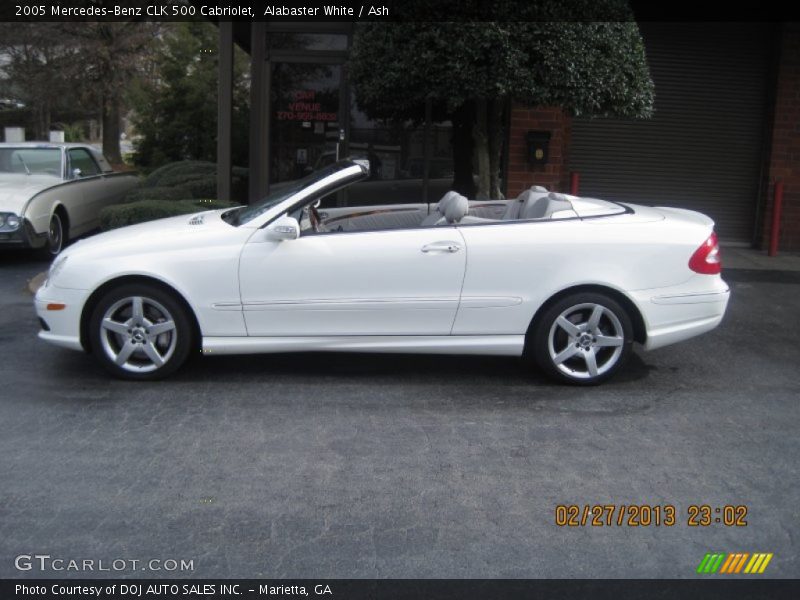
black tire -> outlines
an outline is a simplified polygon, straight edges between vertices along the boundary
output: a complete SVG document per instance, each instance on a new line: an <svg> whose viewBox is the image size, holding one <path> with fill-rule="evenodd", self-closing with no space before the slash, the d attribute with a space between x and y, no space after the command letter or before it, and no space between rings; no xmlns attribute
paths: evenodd
<svg viewBox="0 0 800 600"><path fill-rule="evenodd" d="M185 363L193 346L193 330L190 319L182 303L171 293L158 286L144 283L122 284L105 294L98 303L90 316L89 331L92 352L103 367L118 378L133 380L154 380L161 379L173 373ZM137 297L142 308L137 312Z"/></svg>
<svg viewBox="0 0 800 600"><path fill-rule="evenodd" d="M43 247L38 250L39 257L45 260L53 260L66 246L68 242L68 232L64 217L60 211L55 211L51 217L48 229L47 238Z"/></svg>
<svg viewBox="0 0 800 600"><path fill-rule="evenodd" d="M549 307L538 317L529 334L527 342L527 350L541 370L556 381L577 385L596 385L614 376L623 366L630 354L633 340L633 327L630 315L616 300L606 294L594 292L581 292L564 297ZM598 320L592 330L594 315Z"/></svg>

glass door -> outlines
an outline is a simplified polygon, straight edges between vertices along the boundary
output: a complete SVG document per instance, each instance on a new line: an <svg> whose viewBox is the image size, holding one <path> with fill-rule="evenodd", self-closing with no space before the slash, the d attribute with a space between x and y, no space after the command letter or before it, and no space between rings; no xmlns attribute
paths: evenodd
<svg viewBox="0 0 800 600"><path fill-rule="evenodd" d="M343 137L340 133L342 117L340 113L342 66L338 64L323 64L300 62L271 62L270 67L270 186L297 179L336 161Z"/></svg>

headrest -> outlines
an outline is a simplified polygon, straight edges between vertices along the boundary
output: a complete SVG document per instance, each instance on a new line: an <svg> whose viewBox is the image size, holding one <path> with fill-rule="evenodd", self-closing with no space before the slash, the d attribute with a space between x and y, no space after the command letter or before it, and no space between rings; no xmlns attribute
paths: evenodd
<svg viewBox="0 0 800 600"><path fill-rule="evenodd" d="M460 194L454 191L448 191L439 202L437 206L437 211L444 216L448 223L454 223L459 221L465 217L469 209L469 202L467 198Z"/></svg>
<svg viewBox="0 0 800 600"><path fill-rule="evenodd" d="M458 195L458 193L454 191L447 191L437 204L436 210L442 214L444 214L446 206L451 200L451 198Z"/></svg>

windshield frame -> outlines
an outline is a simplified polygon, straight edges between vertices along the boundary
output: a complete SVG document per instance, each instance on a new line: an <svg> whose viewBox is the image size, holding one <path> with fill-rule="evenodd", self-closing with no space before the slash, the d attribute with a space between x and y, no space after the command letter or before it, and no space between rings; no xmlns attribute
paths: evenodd
<svg viewBox="0 0 800 600"><path fill-rule="evenodd" d="M312 200L317 197L321 197L365 178L369 176L369 169L353 160L341 160L300 179L288 182L290 185L273 192L256 204L236 209L236 214L226 213L231 216L231 224L237 227L243 226L260 228L265 226L276 217Z"/></svg>

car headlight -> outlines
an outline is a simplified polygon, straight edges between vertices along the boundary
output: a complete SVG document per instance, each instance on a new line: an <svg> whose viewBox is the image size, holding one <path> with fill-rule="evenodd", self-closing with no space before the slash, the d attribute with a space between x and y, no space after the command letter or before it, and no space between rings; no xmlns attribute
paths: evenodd
<svg viewBox="0 0 800 600"><path fill-rule="evenodd" d="M21 219L16 215L12 213L0 213L0 228L15 230L19 227L21 223Z"/></svg>

